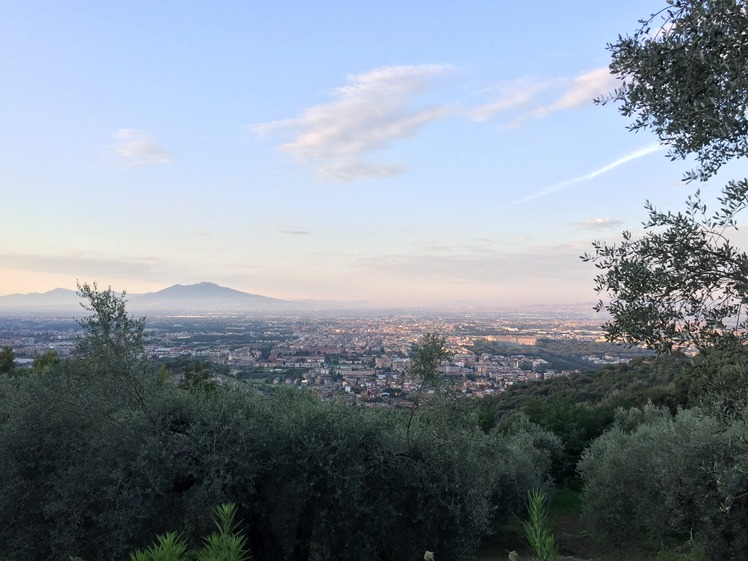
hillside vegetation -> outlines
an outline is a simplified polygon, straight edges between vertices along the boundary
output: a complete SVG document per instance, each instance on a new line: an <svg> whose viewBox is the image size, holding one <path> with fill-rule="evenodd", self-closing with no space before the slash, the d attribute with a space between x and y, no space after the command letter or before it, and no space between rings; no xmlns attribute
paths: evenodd
<svg viewBox="0 0 748 561"><path fill-rule="evenodd" d="M448 559L469 558L483 540L523 516L529 491L551 492L555 486L582 490L585 518L599 539L653 548L699 542L722 559L740 559L745 550L748 451L742 369L748 360L743 344L704 351L693 360L682 356L649 357L594 372L520 384L489 400L455 399L440 382L437 366L446 353L443 338L428 334L414 348L412 373L422 384L412 410L398 411L322 401L296 388L261 395L245 384L217 386L204 363L183 365L180 384L167 369L142 357L143 322L127 315L123 298L85 286L91 312L74 358L62 361L49 357L28 370L7 368L0 382L0 558L51 560L78 556L83 559L126 559L131 552L148 550L157 534L196 552L213 525L212 514L218 505L232 505L236 523L232 528L254 560L349 559L354 556L385 560L420 559L426 550Z"/></svg>
<svg viewBox="0 0 748 561"><path fill-rule="evenodd" d="M195 548L212 527L211 514L218 504L235 504L237 522L253 560L288 560L369 558L387 560L420 558L427 549L452 560L472 553L494 520L509 520L514 512L521 512L527 491L548 485L548 470L561 445L552 434L528 422L517 423L510 431L481 431L470 403L427 391L411 413L325 402L297 389L265 395L254 393L249 385L218 386L198 368L178 386L167 372L142 357L143 322L127 315L122 297L84 285L81 291L91 311L75 357L30 370L10 370L0 381L0 559L52 561L75 556L90 560L127 558L129 552L150 546L155 535L176 531ZM423 390L438 386L429 352L420 353ZM420 350L441 352L443 338L425 338Z"/></svg>

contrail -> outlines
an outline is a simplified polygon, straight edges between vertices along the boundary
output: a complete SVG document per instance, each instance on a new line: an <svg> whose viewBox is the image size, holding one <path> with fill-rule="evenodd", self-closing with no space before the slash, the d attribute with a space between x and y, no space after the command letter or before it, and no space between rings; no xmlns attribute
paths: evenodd
<svg viewBox="0 0 748 561"><path fill-rule="evenodd" d="M624 164L655 152L663 148L659 143L655 143L633 152L616 160L611 163L604 166L585 175L563 181L550 185L527 197L511 202L506 206L512 206L540 198L545 196L568 188L574 185L591 180L616 168Z"/></svg>

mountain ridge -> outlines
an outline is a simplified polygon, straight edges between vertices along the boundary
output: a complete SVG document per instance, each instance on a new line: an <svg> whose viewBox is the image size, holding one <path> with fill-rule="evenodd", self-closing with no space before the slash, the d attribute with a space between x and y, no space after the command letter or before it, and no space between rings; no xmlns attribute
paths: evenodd
<svg viewBox="0 0 748 561"><path fill-rule="evenodd" d="M229 312L280 311L295 308L306 308L309 304L278 299L256 294L249 293L226 287L210 282L205 281L198 283L185 285L179 284L172 285L158 291L145 293L126 293L128 311L138 313L146 311L177 312L199 311L206 312ZM77 291L63 288L56 288L49 291L0 296L0 313L7 311L16 312L26 310L37 312L43 311L58 312L70 310L82 311Z"/></svg>

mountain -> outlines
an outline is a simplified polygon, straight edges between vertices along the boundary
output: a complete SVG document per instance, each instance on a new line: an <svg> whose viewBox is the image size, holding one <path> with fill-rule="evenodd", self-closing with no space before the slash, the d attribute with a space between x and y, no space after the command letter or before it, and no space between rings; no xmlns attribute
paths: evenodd
<svg viewBox="0 0 748 561"><path fill-rule="evenodd" d="M225 313L278 312L292 310L302 310L308 308L307 304L292 302L239 291L208 282L203 282L192 285L183 285L177 284L156 292L151 293L126 295L128 311L135 314L156 313ZM76 291L58 288L44 293L16 294L0 297L0 315L27 313L48 315L61 313L79 315L83 313Z"/></svg>
<svg viewBox="0 0 748 561"><path fill-rule="evenodd" d="M28 309L36 311L45 310L52 312L60 312L70 310L83 310L80 306L80 300L74 290L60 288L56 288L47 292L41 293L15 294L4 296L0 296L0 312L7 310L17 310Z"/></svg>
<svg viewBox="0 0 748 561"><path fill-rule="evenodd" d="M197 284L187 285L177 284L156 292L129 296L128 306L135 310L181 311L228 312L242 312L284 310L294 306L291 302L259 295L243 292L208 282L202 282Z"/></svg>

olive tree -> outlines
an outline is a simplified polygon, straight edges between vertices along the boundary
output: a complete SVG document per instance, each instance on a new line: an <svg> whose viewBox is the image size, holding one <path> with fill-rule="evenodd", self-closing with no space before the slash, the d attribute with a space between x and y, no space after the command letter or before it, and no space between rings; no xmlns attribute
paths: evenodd
<svg viewBox="0 0 748 561"><path fill-rule="evenodd" d="M126 291L118 295L109 287L105 290L100 290L95 282L91 284L78 282L78 296L82 299L81 307L91 314L78 322L83 329L83 334L78 339L76 349L80 355L91 357L96 354L96 358L107 357L122 365L128 365L141 356L143 349L143 336L146 318L134 318L126 311Z"/></svg>
<svg viewBox="0 0 748 561"><path fill-rule="evenodd" d="M126 307L126 291L118 295L109 287L105 290L100 290L95 282L90 284L86 283L78 283L78 295L82 300L81 307L91 314L77 322L83 329L76 342L75 358L85 365L80 369L88 377L106 380L113 392L120 392L123 398L134 402L146 413L146 387L153 381L153 370L144 353L144 341L145 317L136 318L129 314Z"/></svg>
<svg viewBox="0 0 748 561"><path fill-rule="evenodd" d="M412 403L407 426L407 434L409 439L415 415L424 403L424 392L429 390L435 392L443 387L443 380L438 369L444 360L448 359L451 355L446 346L446 339L438 333L425 333L417 342L413 344L409 352L410 363L406 374L418 384Z"/></svg>
<svg viewBox="0 0 748 561"><path fill-rule="evenodd" d="M698 193L689 198L684 212L662 212L647 202L648 219L645 223L646 234L640 238L633 238L630 232L624 232L622 241L618 244L594 242L594 255L584 255L585 260L592 261L600 272L595 278L597 292L611 300L597 303L596 311L607 311L612 319L603 324L603 328L608 339L629 344L641 343L660 352L670 352L675 346L691 344L701 349L715 345L727 331L744 339L748 325L748 315L744 310L748 295L748 255L730 242L727 234L736 229L736 215L748 205L748 181L731 182L725 189L721 208L710 216Z"/></svg>
<svg viewBox="0 0 748 561"><path fill-rule="evenodd" d="M631 36L619 36L617 41L609 45L612 57L609 70L619 79L619 86L611 95L599 100L604 103L618 101L620 114L632 119L630 130L651 129L668 148L672 158L695 157L699 167L687 174L686 179L708 179L728 160L748 156L748 72L748 11L745 0L667 0L663 9L640 22L640 26Z"/></svg>
<svg viewBox="0 0 748 561"><path fill-rule="evenodd" d="M617 103L622 114L631 119L630 130L651 129L668 148L671 159L694 158L698 166L686 174L685 181L710 179L728 161L748 156L748 10L743 0L668 0L665 8L644 20L632 36L622 36L609 46L612 56L610 71L619 79L619 87L599 103ZM747 205L748 182L744 179L726 183L717 211L709 214L698 192L687 201L684 212L662 212L648 203L644 237L637 239L626 231L620 244L595 243L593 254L582 256L599 268L596 290L609 301L600 301L596 309L608 311L613 318L603 326L608 339L643 344L666 353L679 344L692 344L702 348L712 345L725 330L743 336L747 326L743 310L748 286L748 256L729 242L729 233L737 227L736 217Z"/></svg>
<svg viewBox="0 0 748 561"><path fill-rule="evenodd" d="M748 519L748 446L745 439L746 421L737 417L726 422L698 408L681 411L673 418L668 410L648 405L642 409L618 410L615 424L586 450L578 467L585 484L585 515L598 535L617 542L635 542L653 545L678 544L694 539L706 546L713 560L743 560L748 542L744 529Z"/></svg>
<svg viewBox="0 0 748 561"><path fill-rule="evenodd" d="M603 325L608 340L645 345L664 353L684 345L700 350L692 367L689 391L708 394L707 409L681 410L674 418L666 411L649 408L620 415L615 427L596 440L584 454L578 468L585 483L586 510L596 529L612 540L645 538L658 542L693 537L704 542L715 559L744 559L747 546L744 533L748 492L748 456L745 445L746 362L748 285L748 256L730 240L748 203L748 181L744 178L726 182L716 210L708 210L698 190L687 200L683 212L665 212L648 203L644 235L638 238L626 231L618 244L595 242L592 253L582 257L597 266L596 289L602 298L595 309L608 312L612 318ZM667 0L663 9L640 22L640 26L631 36L621 36L609 46L612 56L610 70L619 80L618 89L598 102L617 104L633 131L651 130L669 150L670 159L694 158L696 166L683 177L686 182L711 180L726 163L748 157L748 6L744 0Z"/></svg>

